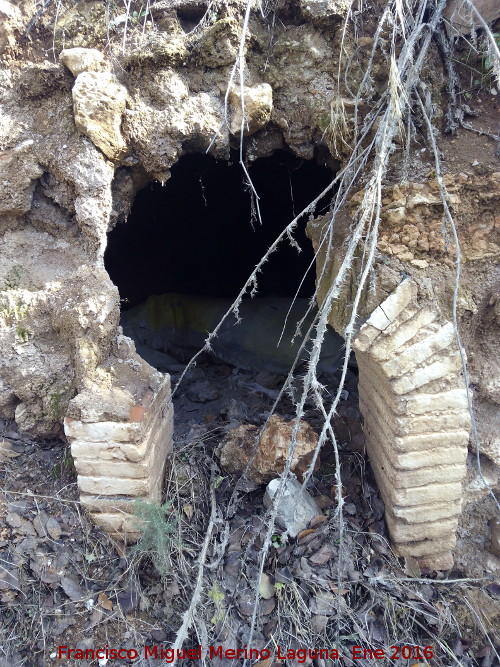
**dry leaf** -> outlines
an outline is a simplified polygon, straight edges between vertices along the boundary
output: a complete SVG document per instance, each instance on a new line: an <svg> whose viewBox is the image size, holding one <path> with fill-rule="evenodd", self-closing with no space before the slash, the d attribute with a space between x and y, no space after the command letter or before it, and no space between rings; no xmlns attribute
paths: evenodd
<svg viewBox="0 0 500 667"><path fill-rule="evenodd" d="M269 659L262 660L255 663L254 663L252 667L269 667L271 666L273 662L273 658L267 658Z"/></svg>
<svg viewBox="0 0 500 667"><path fill-rule="evenodd" d="M183 511L189 519L191 519L193 515L194 512L193 507L191 504L187 504L182 507Z"/></svg>
<svg viewBox="0 0 500 667"><path fill-rule="evenodd" d="M52 539L57 540L61 537L61 533L62 531L59 522L55 518L51 517L47 520L46 529L48 533Z"/></svg>
<svg viewBox="0 0 500 667"><path fill-rule="evenodd" d="M82 589L76 576L71 574L67 574L69 575L62 576L60 580L61 587L62 587L66 595L73 601L79 601L86 597L85 591Z"/></svg>
<svg viewBox="0 0 500 667"><path fill-rule="evenodd" d="M325 521L328 520L326 516L322 514L319 514L312 518L309 524L309 525L311 529L315 528L320 525Z"/></svg>
<svg viewBox="0 0 500 667"><path fill-rule="evenodd" d="M18 457L20 454L14 450L11 442L7 440L2 440L0 443L0 462L7 462L9 459Z"/></svg>
<svg viewBox="0 0 500 667"><path fill-rule="evenodd" d="M314 529L305 529L301 531L300 531L298 535L297 536L297 541L299 541L308 535L313 533L315 532Z"/></svg>
<svg viewBox="0 0 500 667"><path fill-rule="evenodd" d="M321 547L314 555L309 558L309 562L315 565L323 565L327 563L335 554L335 550L333 546L326 541Z"/></svg>
<svg viewBox="0 0 500 667"><path fill-rule="evenodd" d="M321 510L323 510L327 509L331 507L335 504L334 500L329 497L325 495L321 495L317 497L315 497L315 499L316 503Z"/></svg>
<svg viewBox="0 0 500 667"><path fill-rule="evenodd" d="M339 588L332 582L330 581L328 582L330 590L334 593L339 593ZM344 588L343 587L340 591L340 595L344 595L349 592L349 590Z"/></svg>
<svg viewBox="0 0 500 667"><path fill-rule="evenodd" d="M98 594L98 605L104 609L110 611L113 609L113 605L111 601L104 591Z"/></svg>
<svg viewBox="0 0 500 667"><path fill-rule="evenodd" d="M408 555L405 559L405 574L410 577L421 577L421 570L417 559Z"/></svg>

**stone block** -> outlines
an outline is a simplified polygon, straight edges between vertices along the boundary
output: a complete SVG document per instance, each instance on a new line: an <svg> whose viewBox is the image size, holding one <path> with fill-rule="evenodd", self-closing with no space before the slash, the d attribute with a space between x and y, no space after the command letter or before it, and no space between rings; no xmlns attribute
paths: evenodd
<svg viewBox="0 0 500 667"><path fill-rule="evenodd" d="M439 502L411 507L402 507L395 505L391 506L394 517L408 523L416 524L459 516L462 508L461 498L455 501Z"/></svg>
<svg viewBox="0 0 500 667"><path fill-rule="evenodd" d="M456 537L454 533L445 537L440 537L433 539L410 542L393 543L393 549L396 554L402 557L408 556L418 558L422 557L429 558L429 563L431 556L441 557L444 554L448 554L455 547L456 541Z"/></svg>
<svg viewBox="0 0 500 667"><path fill-rule="evenodd" d="M123 422L108 422L86 423L67 417L64 424L65 435L69 438L89 442L112 443L126 443L135 442L141 437L141 427L139 423Z"/></svg>
<svg viewBox="0 0 500 667"><path fill-rule="evenodd" d="M434 539L448 536L455 533L458 521L457 517L446 519L442 519L435 521L416 524L409 524L395 518L391 514L389 510L386 514L386 522L392 539L396 542L411 542L420 541L424 535L428 539Z"/></svg>
<svg viewBox="0 0 500 667"><path fill-rule="evenodd" d="M91 517L94 522L105 531L109 533L118 533L116 534L131 533L133 534L141 532L141 522L136 518L127 514L117 513L91 513Z"/></svg>
<svg viewBox="0 0 500 667"><path fill-rule="evenodd" d="M360 330L352 342L352 346L355 352L365 352L380 335L381 334L380 330L366 323L360 328Z"/></svg>
<svg viewBox="0 0 500 667"><path fill-rule="evenodd" d="M453 556L451 552L446 552L442 554L437 554L430 556L423 556L418 558L418 563L420 568L426 568L436 570L448 570L452 568L454 564Z"/></svg>
<svg viewBox="0 0 500 667"><path fill-rule="evenodd" d="M468 429L470 425L470 415L463 409L438 412L427 415L397 415L393 410L399 407L398 402L394 396L382 396L374 387L370 392L365 389L363 384L360 388L360 401L361 411L366 421L370 412L375 421L382 420L385 425L384 430L398 436L413 435L457 429Z"/></svg>
<svg viewBox="0 0 500 667"><path fill-rule="evenodd" d="M455 464L451 463L444 456L441 463L434 463L434 459L420 455L417 465L410 467L415 462L411 461L408 467L407 455L391 457L387 449L382 449L380 441L368 443L368 451L371 460L377 463L389 484L397 488L410 488L444 481L448 482L463 481L465 470L464 464L466 457L466 452L460 452L459 460Z"/></svg>
<svg viewBox="0 0 500 667"><path fill-rule="evenodd" d="M393 390L397 394L406 394L428 384L434 380L445 378L449 380L456 376L462 366L460 357L458 353L437 360L421 368L417 368L414 372L406 374L405 376L392 381Z"/></svg>
<svg viewBox="0 0 500 667"><path fill-rule="evenodd" d="M102 52L96 49L90 48L85 48L76 47L65 49L60 53L59 58L60 62L68 68L74 76L78 76L81 72L88 71L103 71L110 68L109 64L106 60Z"/></svg>
<svg viewBox="0 0 500 667"><path fill-rule="evenodd" d="M419 487L403 488L396 489L391 487L383 475L378 470L377 481L381 489L385 504L390 507L394 505L405 506L414 506L445 501L453 502L459 500L461 497L462 486L460 482L442 483L437 483L425 485ZM374 468L379 467L375 464Z"/></svg>
<svg viewBox="0 0 500 667"><path fill-rule="evenodd" d="M147 478L150 471L148 461L145 460L137 462L123 461L125 462L111 462L107 460L101 460L97 458L94 460L90 460L79 458L75 458L75 467L78 474L83 476L98 477L102 477L111 476L119 478L142 479Z"/></svg>
<svg viewBox="0 0 500 667"><path fill-rule="evenodd" d="M145 448L148 452L147 458L127 465L140 469L131 477L117 477L115 466L126 466L128 463L108 463L96 468L100 470L105 470L105 475L93 476L86 473L78 475L79 489L88 494L105 495L118 495L141 496L148 494L157 476L162 475L166 457L171 448L172 428L172 412L165 422L163 429L157 430L153 428L145 439ZM146 475L141 474L146 471Z"/></svg>
<svg viewBox="0 0 500 667"><path fill-rule="evenodd" d="M133 504L136 497L148 502L160 502L165 461L172 445L173 413L168 375L163 381L146 375L144 382L125 392L118 387L92 394L84 393L72 405L73 415L79 415L80 419L66 417L65 428L75 460L82 505L86 508L94 522L116 538L130 542L135 541L140 535L140 528L133 514ZM112 414L112 396L122 398L119 411L123 421L83 421L87 419ZM114 416L119 416L115 409Z"/></svg>
<svg viewBox="0 0 500 667"><path fill-rule="evenodd" d="M88 494L105 495L116 495L143 496L148 494L149 486L147 479L136 479L108 477L87 477L78 475L78 485L81 491Z"/></svg>
<svg viewBox="0 0 500 667"><path fill-rule="evenodd" d="M417 296L417 287L416 283L409 279L404 279L398 286L393 293L378 306L367 320L367 324L381 331L385 330L405 309L413 298Z"/></svg>
<svg viewBox="0 0 500 667"><path fill-rule="evenodd" d="M387 451L392 451L397 457L401 454L422 452L424 456L429 455L431 451L439 448L454 449L461 448L465 449L469 439L469 432L464 430L436 432L432 433L401 436L397 436L392 433L389 426L381 420L374 419L363 402L362 407L362 413L365 418L364 429L369 439L373 435L377 440L386 442L388 446L386 447Z"/></svg>
<svg viewBox="0 0 500 667"><path fill-rule="evenodd" d="M374 359L382 361L388 359L410 341L421 334L422 330L434 321L436 314L428 308L423 308L410 319L399 325L394 332L389 332L390 326L377 340L370 349L370 353Z"/></svg>
<svg viewBox="0 0 500 667"><path fill-rule="evenodd" d="M419 309L413 307L411 302L398 316L392 323L387 326L382 333L382 338L391 337L398 331L403 324L411 320L415 316ZM369 353L372 354L372 351Z"/></svg>
<svg viewBox="0 0 500 667"><path fill-rule="evenodd" d="M395 456L395 467L403 472L417 472L425 477L428 482L431 482L445 479L456 481L454 480L463 479L465 470L464 466L467 455L467 451L466 447L457 447L453 448L444 448L436 450L428 450L424 452L413 452L406 454L400 454ZM408 475L406 483L410 485L411 476ZM458 470L462 472L458 476Z"/></svg>
<svg viewBox="0 0 500 667"><path fill-rule="evenodd" d="M135 423L133 432L136 439L142 434L142 439L136 442L129 442L109 440L105 442L96 442L78 439L71 442L71 450L75 459L99 460L112 462L125 461L137 462L144 459L153 441L153 434L159 434L173 419L173 409L171 403L167 405L162 404L152 408L153 420L143 420L142 424ZM69 433L81 432L80 427L73 429L68 427L65 420L65 433L69 438ZM151 421L150 429L145 433L142 425L147 423Z"/></svg>
<svg viewBox="0 0 500 667"><path fill-rule="evenodd" d="M399 348L399 352L395 352L396 356L382 363L382 367L389 378L394 378L404 375L430 359L433 355L452 345L455 339L453 327L452 323L447 323L435 333L429 336L424 340L403 349Z"/></svg>
<svg viewBox="0 0 500 667"><path fill-rule="evenodd" d="M95 457L102 461L115 461L142 460L145 456L145 442L132 448L135 458L130 455L131 446L126 443L116 443L118 442L104 443L90 442L78 440L74 440L71 444L71 452L75 460L79 458L86 458ZM144 451L141 451L141 447L144 448Z"/></svg>
<svg viewBox="0 0 500 667"><path fill-rule="evenodd" d="M81 493L80 502L84 509L92 513L100 513L113 514L120 513L131 514L133 511L133 504L138 497L126 496L110 496L92 495ZM141 500L149 500L149 496L140 497Z"/></svg>
<svg viewBox="0 0 500 667"><path fill-rule="evenodd" d="M423 393L412 396L406 396L400 397L397 404L398 414L428 415L450 410L468 410L466 391L463 381L460 381L461 386L446 391L434 393Z"/></svg>
<svg viewBox="0 0 500 667"><path fill-rule="evenodd" d="M163 483L163 474L155 476L151 481L150 489L147 495L143 496L108 496L81 494L80 501L83 506L88 512L114 514L119 513L132 514L134 502L140 500L145 502L156 503L160 502L162 493Z"/></svg>

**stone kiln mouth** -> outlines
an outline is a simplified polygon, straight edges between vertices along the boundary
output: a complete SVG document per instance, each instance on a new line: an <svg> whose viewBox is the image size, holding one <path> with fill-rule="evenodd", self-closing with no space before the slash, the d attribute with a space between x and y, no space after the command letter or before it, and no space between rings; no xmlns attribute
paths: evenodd
<svg viewBox="0 0 500 667"><path fill-rule="evenodd" d="M105 264L111 278L119 290L124 310L146 300L150 295L171 292L233 299L270 245L293 218L331 182L332 173L330 169L315 162L302 160L284 151L277 151L270 157L257 160L248 168L259 197L258 205L263 222L258 220L256 202L244 182L243 171L237 161L226 162L203 154L186 155L171 169L171 177L163 186L157 182L150 183L137 194L128 219L117 223L108 236ZM272 255L259 276L259 296L293 297L298 289L298 296L309 297L314 293L314 257L311 242L305 237L304 223L299 223L295 236L301 252L284 242ZM326 198L317 206L317 213L323 212L330 203Z"/></svg>
<svg viewBox="0 0 500 667"><path fill-rule="evenodd" d="M352 340L359 367L360 409L365 422L366 446L387 509L386 519L396 553L419 557L422 566L449 567L461 502L461 485L467 448L469 422L458 353L451 323L444 321L432 308L420 303L417 283L406 277L370 315ZM138 193L129 220L117 224L111 232L104 262L120 293L124 312L154 295L174 292L205 297L234 299L259 260L297 211L302 210L332 180L331 170L278 151L271 157L256 161L250 172L260 197L259 204L263 223L253 215L255 203L244 186L239 165L196 154L181 158L164 187L153 183ZM315 290L311 268L321 275L321 230L328 216L320 217L328 208L328 201L321 202L307 232L319 254L316 259L303 227L298 229L297 240L303 251L297 256L297 249L284 246L272 255L259 278L260 296L311 296ZM169 389L164 385L155 398L142 399L130 410L141 411L133 433L119 436L137 443L129 454L142 466L145 485L133 486L137 495L158 494L161 482L158 475L147 478L148 471L161 465L159 450L171 447L172 425L157 419L171 409ZM90 506L98 523L112 530L114 525L92 499ZM66 432L69 437L81 427L66 419ZM158 449L158 427L166 444ZM203 332L213 331L214 326L201 325ZM85 492L85 478L80 476L80 489ZM334 248L329 265L336 260ZM73 446L79 470L77 447ZM92 434L81 433L84 441ZM122 521L121 532L128 532Z"/></svg>

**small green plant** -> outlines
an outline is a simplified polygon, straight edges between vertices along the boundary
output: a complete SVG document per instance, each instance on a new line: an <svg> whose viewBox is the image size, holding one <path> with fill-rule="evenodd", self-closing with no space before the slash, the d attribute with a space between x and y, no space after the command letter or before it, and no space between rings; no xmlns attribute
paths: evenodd
<svg viewBox="0 0 500 667"><path fill-rule="evenodd" d="M275 591L278 598L280 598L286 586L286 584L282 582L277 581L274 586L275 586Z"/></svg>
<svg viewBox="0 0 500 667"><path fill-rule="evenodd" d="M76 474L74 464L74 460L70 449L68 445L60 462L56 463L53 467L50 475L52 479L58 479L62 477L66 474Z"/></svg>
<svg viewBox="0 0 500 667"><path fill-rule="evenodd" d="M0 319L4 320L6 324L10 325L18 322L28 314L29 310L29 305L24 299L23 295L18 293L14 290L9 289L0 295Z"/></svg>
<svg viewBox="0 0 500 667"><path fill-rule="evenodd" d="M156 569L161 576L165 576L172 570L172 552L182 546L176 534L179 522L178 517L173 515L173 502L169 501L161 505L157 503L150 503L140 500L135 500L133 509L134 514L140 522L143 533L138 543L132 547L132 554L138 554L142 556L150 555Z"/></svg>
<svg viewBox="0 0 500 667"><path fill-rule="evenodd" d="M6 275L4 279L3 283L0 289L3 291L10 289L15 289L19 288L21 280L21 268L18 266L14 266Z"/></svg>
<svg viewBox="0 0 500 667"><path fill-rule="evenodd" d="M464 98L468 100L473 98L474 93L479 87L488 90L495 85L495 80L498 75L498 68L499 66L495 50L490 41L486 40L474 45L470 44L468 51L462 56L453 57L452 60L466 69L470 71L470 83L468 89L462 91ZM500 49L500 33L497 32L492 34L496 47Z"/></svg>
<svg viewBox="0 0 500 667"><path fill-rule="evenodd" d="M221 485L225 478L226 477L220 476L219 476L214 480L213 485L214 489L218 489L220 485Z"/></svg>
<svg viewBox="0 0 500 667"><path fill-rule="evenodd" d="M66 393L65 391L57 391L50 395L48 400L49 412L50 416L56 421L61 422L65 414L66 410L66 403L64 400Z"/></svg>
<svg viewBox="0 0 500 667"><path fill-rule="evenodd" d="M16 327L16 335L23 341L21 342L26 342L30 339L31 333L25 326L21 324L17 324Z"/></svg>
<svg viewBox="0 0 500 667"><path fill-rule="evenodd" d="M287 535L285 534L277 534L279 533L275 534L271 537L271 544L277 549L284 545L288 543Z"/></svg>
<svg viewBox="0 0 500 667"><path fill-rule="evenodd" d="M215 582L207 593L207 597L211 600L215 608L214 614L211 619L211 623L214 625L224 620L225 615L226 611L224 603L224 593L219 587L217 583Z"/></svg>

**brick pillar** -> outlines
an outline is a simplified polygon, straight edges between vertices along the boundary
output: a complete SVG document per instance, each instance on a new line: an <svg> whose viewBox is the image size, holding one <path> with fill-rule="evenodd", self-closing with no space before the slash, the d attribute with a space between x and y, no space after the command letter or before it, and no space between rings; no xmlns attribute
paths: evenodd
<svg viewBox="0 0 500 667"><path fill-rule="evenodd" d="M420 307L416 304L417 286L412 280L405 280L372 314L360 330L353 343L359 368L360 409L364 419L367 448L375 475L386 506L386 519L395 551L398 555L418 557L421 565L443 569L453 565L451 551L455 544L458 519L461 509L462 481L464 477L470 424L460 358L451 322L437 322L437 313L427 306Z"/></svg>
<svg viewBox="0 0 500 667"><path fill-rule="evenodd" d="M149 383L129 388L114 387L110 389L82 392L71 402L68 414L78 414L79 418L67 416L64 422L65 433L71 444L71 450L78 475L81 502L95 523L120 541L133 542L140 536L140 527L132 514L131 505L136 498L151 502L160 502L165 461L172 448L173 416L169 376L164 376L158 381L160 374L156 373L154 390Z"/></svg>

